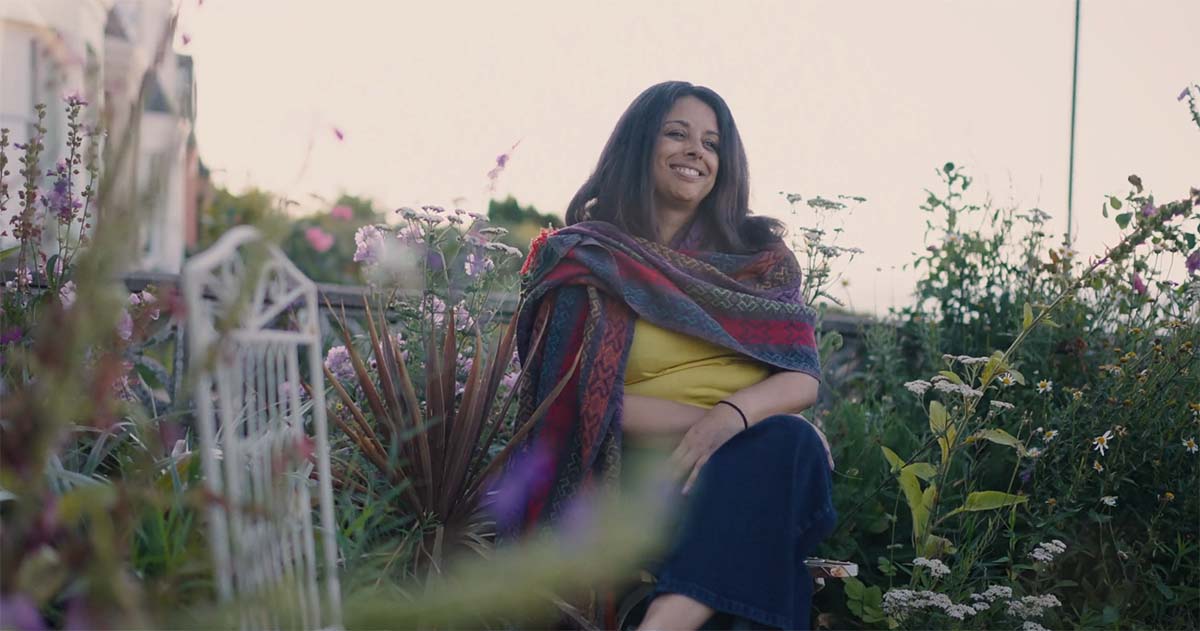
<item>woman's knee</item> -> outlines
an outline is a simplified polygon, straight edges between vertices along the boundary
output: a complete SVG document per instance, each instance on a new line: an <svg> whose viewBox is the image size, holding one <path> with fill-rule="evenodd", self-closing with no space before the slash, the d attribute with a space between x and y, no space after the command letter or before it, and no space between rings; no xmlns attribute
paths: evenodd
<svg viewBox="0 0 1200 631"><path fill-rule="evenodd" d="M763 432L781 440L787 439L801 443L811 443L822 444L814 426L802 416L794 414L777 414L761 420L758 425L762 427Z"/></svg>

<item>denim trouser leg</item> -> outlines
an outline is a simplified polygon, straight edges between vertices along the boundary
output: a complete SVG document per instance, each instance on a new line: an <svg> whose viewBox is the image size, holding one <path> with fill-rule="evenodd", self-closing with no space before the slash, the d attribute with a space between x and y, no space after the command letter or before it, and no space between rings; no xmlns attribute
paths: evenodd
<svg viewBox="0 0 1200 631"><path fill-rule="evenodd" d="M814 428L799 416L779 415L767 418L732 438L709 458L685 504L672 546L656 572L658 579L656 593L676 593L689 596L717 610L772 627L791 629L808 629L813 585L803 561L832 529L837 518L831 502L831 477L824 448Z"/></svg>

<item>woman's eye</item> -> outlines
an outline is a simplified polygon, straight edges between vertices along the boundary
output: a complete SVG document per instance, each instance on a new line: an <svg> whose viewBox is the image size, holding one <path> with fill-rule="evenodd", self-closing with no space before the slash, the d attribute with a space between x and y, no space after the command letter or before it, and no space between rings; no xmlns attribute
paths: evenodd
<svg viewBox="0 0 1200 631"><path fill-rule="evenodd" d="M718 150L718 146L717 143L711 141L707 141L706 144L710 149L710 150L715 151L714 152Z"/></svg>
<svg viewBox="0 0 1200 631"><path fill-rule="evenodd" d="M668 132L668 136L677 138L681 138L685 136L684 132L676 130L674 131Z"/></svg>

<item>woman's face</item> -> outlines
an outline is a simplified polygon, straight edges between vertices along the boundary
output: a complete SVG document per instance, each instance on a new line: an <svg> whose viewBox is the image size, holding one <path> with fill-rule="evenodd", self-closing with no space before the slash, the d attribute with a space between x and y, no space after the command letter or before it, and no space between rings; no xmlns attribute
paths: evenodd
<svg viewBox="0 0 1200 631"><path fill-rule="evenodd" d="M718 150L720 140L716 115L712 108L696 97L684 96L677 100L667 115L657 137L653 154L652 173L655 199L659 209L693 212L714 187L719 165Z"/></svg>

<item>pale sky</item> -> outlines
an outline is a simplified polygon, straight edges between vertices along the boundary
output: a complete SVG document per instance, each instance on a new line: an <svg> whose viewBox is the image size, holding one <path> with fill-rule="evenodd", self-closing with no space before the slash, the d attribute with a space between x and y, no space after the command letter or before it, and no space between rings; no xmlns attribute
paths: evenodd
<svg viewBox="0 0 1200 631"><path fill-rule="evenodd" d="M1055 230L1065 230L1074 1L1060 0L993 2L778 2L690 0L686 2L395 2L388 0L186 0L180 29L191 41L180 49L195 56L198 96L197 136L201 154L219 182L237 189L251 184L312 204L311 193L331 198L341 191L372 197L383 208L430 203L485 211L487 174L498 154L521 141L495 191L559 215L592 169L619 115L643 89L663 80L680 79L713 88L726 99L738 124L749 157L753 210L797 224L779 190L810 196L861 195L870 200L847 218L842 243L866 250L846 271L852 307L875 314L908 302L915 274L898 269L924 247L923 189L941 187L933 168L951 160L976 177L973 200L1041 208L1052 214ZM1117 241L1117 228L1098 214L1105 194L1125 195L1127 175L1137 173L1160 200L1183 198L1189 185L1200 186L1200 132L1176 97L1187 84L1200 82L1200 3L1195 0L1085 0L1082 5L1075 186L1076 249L1087 255ZM337 142L331 127L344 129L345 141Z"/></svg>

